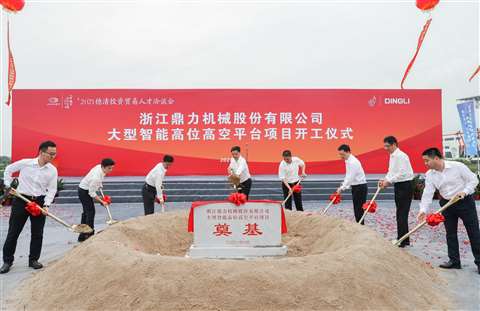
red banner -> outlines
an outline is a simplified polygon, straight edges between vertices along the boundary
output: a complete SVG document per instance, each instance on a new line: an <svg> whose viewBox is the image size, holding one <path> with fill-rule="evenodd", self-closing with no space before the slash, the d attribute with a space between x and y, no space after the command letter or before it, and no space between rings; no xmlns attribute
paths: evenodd
<svg viewBox="0 0 480 311"><path fill-rule="evenodd" d="M11 93L15 84L16 80L16 72L13 55L10 45L10 31L9 20L7 23L7 35L8 57L8 83L7 87L8 97L6 103L8 105L10 104L11 98Z"/></svg>
<svg viewBox="0 0 480 311"><path fill-rule="evenodd" d="M239 145L248 161L252 174L276 174L283 150L288 149L307 162L307 171L311 174L331 174L344 173L344 162L338 159L337 148L340 144L349 144L361 161L367 173L386 173L389 155L383 149L383 138L388 135L396 136L402 149L409 154L415 171L426 171L420 154L426 147L442 147L441 90L352 90L284 89L211 89L173 90L114 90L14 90L13 123L13 159L35 156L38 143L51 138L58 146L58 157L56 161L62 176L78 176L86 174L91 167L105 157L112 157L116 162L115 175L143 176L167 153L176 157L168 175L226 175L231 146Z"/></svg>

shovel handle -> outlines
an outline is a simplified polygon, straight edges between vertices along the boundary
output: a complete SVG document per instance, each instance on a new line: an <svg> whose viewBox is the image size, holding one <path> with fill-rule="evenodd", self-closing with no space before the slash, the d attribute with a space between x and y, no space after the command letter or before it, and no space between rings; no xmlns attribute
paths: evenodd
<svg viewBox="0 0 480 311"><path fill-rule="evenodd" d="M115 221L112 216L111 213L109 206L109 204L108 204L104 205L104 206L107 212L109 219L110 223L115 222ZM103 198L106 196L104 194L102 188L99 188L99 190Z"/></svg>
<svg viewBox="0 0 480 311"><path fill-rule="evenodd" d="M292 195L293 193L293 191L292 190L284 200L283 202L282 200L281 206L285 206L284 205ZM300 178L298 182L295 185L295 186L300 184L302 180L302 178Z"/></svg>
<svg viewBox="0 0 480 311"><path fill-rule="evenodd" d="M48 216L50 217L59 223L68 228L72 231L74 231L73 226L70 225L64 221L53 214L52 214L41 207L39 205L39 209ZM10 192L15 196L19 198L28 203L31 203L32 201L22 195L15 190L11 188Z"/></svg>
<svg viewBox="0 0 480 311"><path fill-rule="evenodd" d="M424 220L411 230L399 239L395 241L394 242L394 246L398 246L406 239L412 234L419 230L421 228L426 224L427 224L426 220ZM457 196L455 196L446 203L446 204L436 211L436 213L440 213L442 212L452 205L459 201L461 199Z"/></svg>
<svg viewBox="0 0 480 311"><path fill-rule="evenodd" d="M372 204L375 200L379 193L381 189L381 187L377 187L377 189L373 197L370 201L368 206L358 223L362 223L362 222L366 216L369 211Z"/></svg>
<svg viewBox="0 0 480 311"><path fill-rule="evenodd" d="M336 198L334 197L329 203L325 209L324 210L322 214L325 215L328 210L333 204L333 202L334 202ZM340 192L337 193L340 194Z"/></svg>

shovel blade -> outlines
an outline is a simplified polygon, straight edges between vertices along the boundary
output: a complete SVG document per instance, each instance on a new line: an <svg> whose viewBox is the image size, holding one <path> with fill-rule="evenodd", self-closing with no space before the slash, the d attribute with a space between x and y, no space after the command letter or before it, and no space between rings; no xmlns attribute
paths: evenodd
<svg viewBox="0 0 480 311"><path fill-rule="evenodd" d="M92 233L93 231L93 229L89 226L85 224L77 224L79 225L74 225L72 226L72 230L77 233Z"/></svg>

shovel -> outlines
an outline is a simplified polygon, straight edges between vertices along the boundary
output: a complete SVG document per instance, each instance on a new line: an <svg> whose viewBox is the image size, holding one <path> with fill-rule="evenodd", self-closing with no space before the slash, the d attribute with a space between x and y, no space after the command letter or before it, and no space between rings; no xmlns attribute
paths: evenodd
<svg viewBox="0 0 480 311"><path fill-rule="evenodd" d="M364 212L363 216L362 217L359 221L358 223L362 223L362 222L368 213L370 209L372 204L375 200L379 193L381 189L381 187L378 187L372 199L371 199L367 208Z"/></svg>
<svg viewBox="0 0 480 311"><path fill-rule="evenodd" d="M104 205L105 209L106 208L108 215L109 219L105 222L109 225L112 225L118 222L118 221L113 219L110 211L109 206L108 204ZM101 194L103 198L105 197L103 191L101 187L100 190L99 188Z"/></svg>
<svg viewBox="0 0 480 311"><path fill-rule="evenodd" d="M424 220L411 230L399 239L397 240L393 240L392 243L393 245L398 246L406 239L412 234L414 233L424 226L427 222L428 221ZM452 205L459 201L460 199L457 195L450 200L435 213L440 213L442 212Z"/></svg>
<svg viewBox="0 0 480 311"><path fill-rule="evenodd" d="M61 219L49 212L46 212L46 210L39 206L39 209L44 213L46 213L46 216L50 217L54 220L66 227L71 231L77 233L89 233L93 232L92 228L86 224L82 224L70 225ZM28 203L29 203L33 202L31 201L19 193L14 189L12 188L10 191L11 194L15 196Z"/></svg>
<svg viewBox="0 0 480 311"><path fill-rule="evenodd" d="M284 200L283 202L282 200L281 206L284 207L284 205L293 194L293 189ZM300 180L293 186L299 185L301 183L303 178L298 179Z"/></svg>

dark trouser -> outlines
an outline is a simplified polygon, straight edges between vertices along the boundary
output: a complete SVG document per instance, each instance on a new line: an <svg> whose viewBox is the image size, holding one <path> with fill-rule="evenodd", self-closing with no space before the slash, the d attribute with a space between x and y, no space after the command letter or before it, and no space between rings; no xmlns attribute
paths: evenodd
<svg viewBox="0 0 480 311"><path fill-rule="evenodd" d="M157 194L156 188L145 183L143 187L142 188L142 195L144 207L144 211L145 215L153 214L154 210L155 198Z"/></svg>
<svg viewBox="0 0 480 311"><path fill-rule="evenodd" d="M85 190L81 188L78 188L78 196L80 200L83 207L83 212L81 216L81 224L86 224L92 228L93 229L94 229L95 207L93 199L89 194L88 190ZM89 234L84 234L82 233L79 235L84 236L89 236L94 234L94 232L93 232Z"/></svg>
<svg viewBox="0 0 480 311"><path fill-rule="evenodd" d="M3 261L6 263L13 263L18 238L28 218L30 218L31 228L31 236L29 260L38 260L40 257L43 239L43 231L46 217L42 214L39 216L33 216L25 209L26 203L19 199L15 198L13 201L9 223L9 227L3 250ZM41 206L44 204L44 195L33 200Z"/></svg>
<svg viewBox="0 0 480 311"><path fill-rule="evenodd" d="M448 252L448 256L453 263L460 263L459 245L457 236L458 218L462 219L462 221L466 229L470 241L471 247L475 260L475 264L480 266L480 231L478 218L474 198L470 195L456 203L442 212L445 218L444 226L445 225ZM439 204L442 206L448 202L447 200L441 199Z"/></svg>
<svg viewBox="0 0 480 311"><path fill-rule="evenodd" d="M412 181L406 181L402 182L398 182L394 184L394 195L396 207L397 233L397 239L399 239L403 236L409 231L408 220L409 213L412 200L413 196L413 190ZM408 238L402 242L400 246L410 245L410 241Z"/></svg>
<svg viewBox="0 0 480 311"><path fill-rule="evenodd" d="M285 208L289 210L292 210L292 195L294 200L296 209L298 211L303 211L303 206L301 192L296 193L294 191L293 193L288 199L285 203ZM282 183L282 187L284 198L285 200L289 194L289 190L283 182ZM294 182L296 183L289 183L290 187L292 187L296 185L298 183Z"/></svg>
<svg viewBox="0 0 480 311"><path fill-rule="evenodd" d="M238 192L246 195L248 201L250 191L251 189L252 182L251 178L250 178L245 181L241 183L240 184Z"/></svg>
<svg viewBox="0 0 480 311"><path fill-rule="evenodd" d="M355 185L351 186L352 199L353 201L354 213L356 221L357 223L362 218L364 211L362 207L363 205L366 201L367 200L368 188L367 184L362 184L358 185ZM362 221L361 225L364 225L364 221Z"/></svg>

